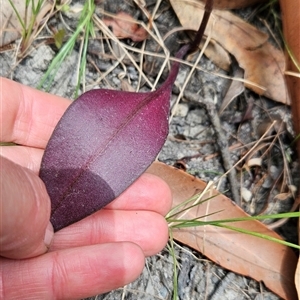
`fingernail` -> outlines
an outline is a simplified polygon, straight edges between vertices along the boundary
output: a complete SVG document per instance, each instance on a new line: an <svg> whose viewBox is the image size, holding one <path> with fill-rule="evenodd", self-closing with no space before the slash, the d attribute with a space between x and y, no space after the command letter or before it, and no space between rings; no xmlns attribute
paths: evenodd
<svg viewBox="0 0 300 300"><path fill-rule="evenodd" d="M49 221L47 228L46 229L44 240L44 242L47 248L49 249L51 243L54 235L54 230L52 225Z"/></svg>

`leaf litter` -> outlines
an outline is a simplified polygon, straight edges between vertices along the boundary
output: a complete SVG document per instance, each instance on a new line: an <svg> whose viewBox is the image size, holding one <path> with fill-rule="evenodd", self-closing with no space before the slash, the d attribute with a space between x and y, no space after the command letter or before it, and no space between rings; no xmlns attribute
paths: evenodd
<svg viewBox="0 0 300 300"><path fill-rule="evenodd" d="M106 25L111 27L114 34L117 38L121 39L128 38L135 42L139 42L144 40L148 37L148 33L147 32L144 28L139 26L134 18L128 14L124 12L120 12L114 16L110 18L104 18L103 21Z"/></svg>
<svg viewBox="0 0 300 300"><path fill-rule="evenodd" d="M268 41L268 35L260 31L255 27L251 25L232 13L226 10L217 10L215 9L206 29L207 34L211 33L211 38L217 42L236 58L240 67L244 69L245 73L245 86L250 89L259 94L285 104L290 104L284 79L285 63L284 53L273 46ZM203 4L198 1L192 1L170 0L171 4L184 28L196 30L198 26L204 11Z"/></svg>
<svg viewBox="0 0 300 300"><path fill-rule="evenodd" d="M224 267L263 282L278 295L285 299L295 299L295 294L294 277L297 259L292 250L285 246L255 237L238 234L228 229L205 224L201 226L189 228L184 228L172 230L173 237L185 244L190 246ZM212 188L210 188L203 194L201 194L201 200L209 199L199 205L189 209L186 213L177 217L176 220L195 220L197 217L204 221L208 221L244 217L247 215L229 199L222 195ZM206 183L181 171L161 163L155 163L149 168L148 172L160 176L169 184L172 189L173 197L173 207L180 205L192 197L200 193L206 189ZM243 222L233 223L228 224L281 239L281 237L266 227L260 222L252 220Z"/></svg>
<svg viewBox="0 0 300 300"><path fill-rule="evenodd" d="M126 48L128 45L125 45Z"/></svg>

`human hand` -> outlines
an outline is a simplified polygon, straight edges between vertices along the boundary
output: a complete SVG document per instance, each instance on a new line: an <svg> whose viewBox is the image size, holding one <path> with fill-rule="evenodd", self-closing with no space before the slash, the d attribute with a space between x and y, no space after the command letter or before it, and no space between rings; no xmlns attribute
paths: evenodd
<svg viewBox="0 0 300 300"><path fill-rule="evenodd" d="M171 204L171 195L169 187L159 178L149 174L144 174L129 188L115 200L103 209L84 219L53 234L49 224L50 210L50 201L43 183L37 176L44 149L57 122L70 103L68 100L32 89L4 78L0 78L1 96L0 100L1 116L1 127L0 138L1 142L14 142L19 146L5 146L0 148L1 181L0 190L0 205L1 209L0 232L0 263L1 278L0 297L4 299L18 299L22 298L41 299L67 299L82 298L106 292L127 284L137 278L143 269L145 257L159 252L166 244L168 237L168 230L164 215L169 211Z"/></svg>

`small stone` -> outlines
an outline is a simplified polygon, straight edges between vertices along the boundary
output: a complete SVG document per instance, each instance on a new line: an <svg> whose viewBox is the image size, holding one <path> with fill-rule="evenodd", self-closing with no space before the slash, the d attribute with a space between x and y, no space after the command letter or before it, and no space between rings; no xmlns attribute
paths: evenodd
<svg viewBox="0 0 300 300"><path fill-rule="evenodd" d="M250 202L252 198L252 192L246 188L244 187L242 187L241 190L241 195L244 201L246 202Z"/></svg>
<svg viewBox="0 0 300 300"><path fill-rule="evenodd" d="M278 177L280 173L280 171L276 166L272 165L271 165L269 169L269 174L272 179L276 180Z"/></svg>
<svg viewBox="0 0 300 300"><path fill-rule="evenodd" d="M179 103L176 108L175 115L176 116L182 117L186 117L187 114L189 109L188 105L183 103Z"/></svg>

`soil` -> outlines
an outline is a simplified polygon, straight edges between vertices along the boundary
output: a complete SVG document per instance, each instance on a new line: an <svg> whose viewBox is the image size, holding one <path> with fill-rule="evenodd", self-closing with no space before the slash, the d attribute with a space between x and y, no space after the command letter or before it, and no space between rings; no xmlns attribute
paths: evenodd
<svg viewBox="0 0 300 300"><path fill-rule="evenodd" d="M230 85L230 81L214 74L223 74L232 75L237 64L233 62L231 71L222 71L204 56L199 64L204 71L196 71L187 86L170 125L170 134L159 156L159 160L182 168L205 181L218 181L218 189L231 198L232 185L222 175L226 171L219 150L216 131L205 105L205 99L213 98L217 112ZM293 135L289 108L253 93L247 89L233 100L221 117L221 130L229 146L240 145L245 146L228 152L232 164L236 163L247 149L249 144L259 138L257 131L260 125L266 123L268 119L280 118L284 121L285 133L281 135L282 146L275 140L274 145L264 159L260 167L253 168L249 174L242 174L237 167L236 188L240 191L242 187L249 190L255 185L256 193L250 201L242 200L242 207L250 214L262 212L285 212L290 210L293 201L290 197L280 201L273 196L279 194L279 187L274 183L283 169L282 147L289 153L292 161L288 164L293 181L289 183L297 186L300 177L296 170L298 166L295 162L294 150L289 147ZM178 271L178 291L179 299L223 299L261 299L274 300L279 298L265 288L263 284L223 269L185 246L177 244L175 250L180 267ZM124 287L106 294L87 299L172 299L174 286L173 279L173 259L166 248L160 254L148 258L142 275L134 282ZM87 72L85 81L87 89L102 87L114 89L129 88L137 89L139 78L139 71L134 67L129 59L125 57L122 64L118 64L113 68L117 61L105 40L91 40L89 47ZM42 39L34 43L26 57L16 60L15 50L5 51L0 54L0 75L36 88L58 50L52 43L39 42L47 39ZM79 44L62 64L48 92L73 99L76 85L76 73L74 69L78 61ZM146 17L133 1L104 1L99 1L97 12L101 17L101 8L113 14L123 10L141 21L147 22ZM168 1L162 0L158 10L155 23L161 35L167 34L170 30L179 26L179 22ZM261 20L266 18L267 24L272 27L275 22L263 13L257 13L257 6L235 12L264 30L268 30ZM156 57L145 56L144 71L150 81L155 82L162 61ZM188 40L188 35L178 31L167 39L165 43L173 56L182 43ZM174 104L183 82L189 70L188 66L182 66L173 90L172 104ZM295 225L292 221L279 230L290 241L296 242ZM63 14L63 19L70 28L65 30L75 29L79 16L70 11ZM145 50L163 53L155 42L149 38ZM60 28L64 26L57 16L50 20L49 27ZM142 43L135 43L126 38L123 42L135 48L142 48ZM146 0L146 7L150 12L154 9L156 1ZM143 92L151 88L142 79L140 88ZM107 70L111 70L101 82L97 80ZM72 1L72 6L80 5L85 1ZM49 31L43 30L41 37L49 36ZM244 119L245 113L250 106L251 114ZM111 47L116 51L121 49L111 42ZM138 63L139 59L137 52L133 53ZM162 76L163 79L168 71L167 67ZM99 68L100 74L95 68L95 64Z"/></svg>

